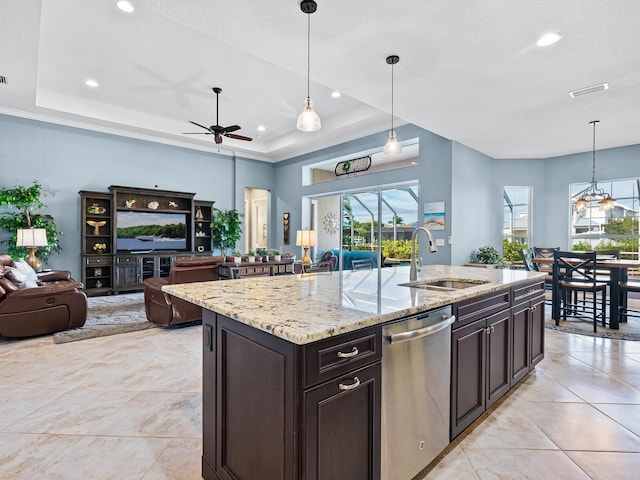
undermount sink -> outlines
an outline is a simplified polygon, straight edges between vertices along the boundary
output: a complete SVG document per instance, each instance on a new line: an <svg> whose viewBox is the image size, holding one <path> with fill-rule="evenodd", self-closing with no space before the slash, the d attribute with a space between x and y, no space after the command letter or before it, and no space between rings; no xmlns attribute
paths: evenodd
<svg viewBox="0 0 640 480"><path fill-rule="evenodd" d="M453 291L468 288L488 283L490 282L484 280L464 279L438 279L436 280L425 280L399 284L399 286L405 286L409 287L445 291Z"/></svg>

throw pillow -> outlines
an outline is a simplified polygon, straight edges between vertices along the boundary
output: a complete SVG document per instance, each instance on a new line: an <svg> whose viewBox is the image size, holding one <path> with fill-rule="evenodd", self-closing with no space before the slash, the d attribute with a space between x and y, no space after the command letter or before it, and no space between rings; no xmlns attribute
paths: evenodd
<svg viewBox="0 0 640 480"><path fill-rule="evenodd" d="M20 289L37 287L37 283L32 280L30 280L21 272L15 267L5 267L5 276L11 281Z"/></svg>
<svg viewBox="0 0 640 480"><path fill-rule="evenodd" d="M17 269L25 276L27 280L26 285L27 283L27 288L31 288L37 286L38 286L38 278L36 273L30 265L24 260L19 260L15 262L15 264Z"/></svg>

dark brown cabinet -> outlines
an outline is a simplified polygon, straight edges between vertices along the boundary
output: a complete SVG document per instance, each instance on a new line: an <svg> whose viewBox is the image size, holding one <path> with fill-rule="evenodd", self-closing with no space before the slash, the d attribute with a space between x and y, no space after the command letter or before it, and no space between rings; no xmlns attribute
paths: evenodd
<svg viewBox="0 0 640 480"><path fill-rule="evenodd" d="M195 211L194 216L194 227L195 231L194 236L194 252L197 254L211 254L212 248L211 225L213 209L213 202L210 201L194 200L194 207Z"/></svg>
<svg viewBox="0 0 640 480"><path fill-rule="evenodd" d="M87 295L95 295L140 290L146 278L167 276L175 258L180 256L211 255L211 235L212 201L194 200L194 194L190 193L117 186L109 186L109 192L80 191L81 205L81 231L82 279ZM166 239L152 231L144 231L135 237L128 237L123 240L150 240L141 237L160 237L161 247L139 249L122 245L118 229L129 214L143 215L150 219L164 215L173 215L182 228L179 232L181 244L175 248L167 247Z"/></svg>
<svg viewBox="0 0 640 480"><path fill-rule="evenodd" d="M208 479L335 479L376 480L380 479L381 365L381 328L375 327L302 346L296 345L212 312L205 310L203 320L203 478ZM346 358L337 354L359 352ZM322 371L312 373L323 365Z"/></svg>
<svg viewBox="0 0 640 480"><path fill-rule="evenodd" d="M341 479L367 480L379 478L380 431L381 363L377 362L347 375L305 391L304 396L304 461L304 473L302 478L309 480Z"/></svg>
<svg viewBox="0 0 640 480"><path fill-rule="evenodd" d="M512 370L511 375L512 384L519 381L544 358L544 284L534 284L514 289L514 297L512 310L513 328Z"/></svg>
<svg viewBox="0 0 640 480"><path fill-rule="evenodd" d="M451 425L451 441L506 393L544 357L544 282L536 281L477 297L454 304L452 310L456 317L452 330Z"/></svg>
<svg viewBox="0 0 640 480"><path fill-rule="evenodd" d="M82 282L85 287L86 294L90 296L108 293L112 290L113 277L112 273L112 234L113 222L112 199L110 194L101 192L80 191L81 203L81 230Z"/></svg>
<svg viewBox="0 0 640 480"><path fill-rule="evenodd" d="M507 309L452 331L451 440L460 433L510 389L509 353L510 314Z"/></svg>

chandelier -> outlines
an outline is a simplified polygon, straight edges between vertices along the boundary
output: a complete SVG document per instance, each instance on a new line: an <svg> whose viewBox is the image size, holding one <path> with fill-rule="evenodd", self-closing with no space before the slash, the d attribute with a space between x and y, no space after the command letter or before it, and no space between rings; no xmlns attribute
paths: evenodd
<svg viewBox="0 0 640 480"><path fill-rule="evenodd" d="M597 120L589 123L593 125L593 143L592 166L592 179L589 186L582 193L579 199L575 203L575 208L576 212L583 212L589 203L594 201L598 201L600 211L609 211L613 209L615 200L607 193L602 189L598 188L597 182L595 178L596 158L595 134L596 124L600 122Z"/></svg>

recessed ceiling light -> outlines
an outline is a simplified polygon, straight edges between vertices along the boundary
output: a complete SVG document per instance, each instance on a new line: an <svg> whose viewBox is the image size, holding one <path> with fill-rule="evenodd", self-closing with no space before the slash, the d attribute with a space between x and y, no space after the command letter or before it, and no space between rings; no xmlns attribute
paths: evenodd
<svg viewBox="0 0 640 480"><path fill-rule="evenodd" d="M608 90L609 86L607 82L600 84L586 87L569 92L569 96L573 98L583 95L594 93L601 91Z"/></svg>
<svg viewBox="0 0 640 480"><path fill-rule="evenodd" d="M556 33L548 33L544 35L537 41L537 46L539 47L543 47L551 45L559 41L562 37L560 34Z"/></svg>
<svg viewBox="0 0 640 480"><path fill-rule="evenodd" d="M331 95L333 98L337 98L341 97L341 93L337 91L333 91Z"/></svg>
<svg viewBox="0 0 640 480"><path fill-rule="evenodd" d="M131 13L135 10L133 6L129 1L125 0L118 0L116 4L119 9L127 13Z"/></svg>
<svg viewBox="0 0 640 480"><path fill-rule="evenodd" d="M266 127L262 125L259 125L257 128L258 131L263 132L266 130Z"/></svg>
<svg viewBox="0 0 640 480"><path fill-rule="evenodd" d="M95 88L99 86L98 82L96 80L92 79L87 79L85 82L86 85L90 87Z"/></svg>

